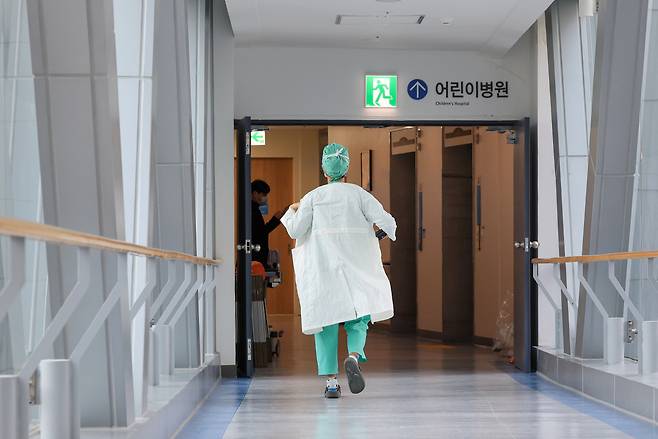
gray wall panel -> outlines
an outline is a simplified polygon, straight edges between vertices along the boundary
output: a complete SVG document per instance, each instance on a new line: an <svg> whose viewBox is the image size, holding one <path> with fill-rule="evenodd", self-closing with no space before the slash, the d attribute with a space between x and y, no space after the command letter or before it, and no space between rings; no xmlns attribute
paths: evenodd
<svg viewBox="0 0 658 439"><path fill-rule="evenodd" d="M638 139L642 76L644 69L644 53L647 18L647 1L629 2L617 0L609 0L601 3L598 19L596 62L592 111L592 127L590 145L590 166L588 176L583 252L593 254L628 250L632 247L631 234L634 204L635 174L638 156ZM582 289L580 293L576 355L588 357L602 355L602 319ZM607 278L607 268L592 264L586 274L589 282L611 316L622 316L624 312L623 303ZM626 282L626 268L618 265L618 276L623 286Z"/></svg>

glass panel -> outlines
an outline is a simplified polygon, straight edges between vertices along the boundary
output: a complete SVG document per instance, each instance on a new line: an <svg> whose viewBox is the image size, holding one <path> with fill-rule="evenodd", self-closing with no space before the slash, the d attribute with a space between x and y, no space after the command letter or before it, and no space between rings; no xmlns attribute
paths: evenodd
<svg viewBox="0 0 658 439"><path fill-rule="evenodd" d="M188 29L188 42L190 77L192 132L194 171L195 215L195 235L196 251L198 255L205 255L205 211L206 197L205 188L206 182L204 168L209 165L205 160L206 104L206 48L205 44L206 38L206 0L187 0L186 5Z"/></svg>
<svg viewBox="0 0 658 439"><path fill-rule="evenodd" d="M114 20L117 67L123 190L125 231L125 240L144 245L151 245L149 238L151 199L151 168L152 82L154 7L154 0L114 0ZM132 348L133 376L136 415L141 416L142 404L143 376L141 372L144 362L144 335L145 315L143 306L135 318L132 330ZM133 303L143 290L147 282L146 261L144 257L128 256L129 294Z"/></svg>
<svg viewBox="0 0 658 439"><path fill-rule="evenodd" d="M15 217L29 221L42 222L42 203L34 80L32 70L26 0L0 0L0 216ZM0 371L16 370L22 363L26 355L42 337L48 314L47 303L47 270L45 258L45 245L34 241L26 241L26 281L17 301L10 307L11 321L7 318L0 322L0 345L5 346L0 351ZM9 257L8 237L0 240L0 285L5 283Z"/></svg>
<svg viewBox="0 0 658 439"><path fill-rule="evenodd" d="M552 92L555 101L551 101L554 133L553 140L556 144L559 173L559 194L562 202L557 211L561 216L564 255L582 255L585 214L589 147L591 126L592 89L595 60L597 16L580 16L578 0L558 0L552 4L547 13L547 38L549 55L553 62L549 64ZM578 300L578 288L577 265L567 263L565 284ZM571 336L576 336L576 315L570 307L569 315ZM542 308L541 312L553 312L548 308ZM554 318L551 314L545 318Z"/></svg>
<svg viewBox="0 0 658 439"><path fill-rule="evenodd" d="M636 185L634 221L633 250L658 250L658 229L655 222L658 212L658 125L656 121L658 117L658 2L651 0L649 8L648 32L647 45L645 51L645 68L640 125L638 169L639 178ZM648 320L658 320L658 291L656 282L650 279L646 261L632 263L631 272L630 293L640 309L645 313L644 318Z"/></svg>

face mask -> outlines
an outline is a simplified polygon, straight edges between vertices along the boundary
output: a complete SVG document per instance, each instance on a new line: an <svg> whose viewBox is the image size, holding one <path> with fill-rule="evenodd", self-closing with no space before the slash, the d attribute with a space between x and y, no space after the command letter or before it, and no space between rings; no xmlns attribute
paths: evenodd
<svg viewBox="0 0 658 439"><path fill-rule="evenodd" d="M264 202L259 205L259 209L261 213L263 216L267 215L269 211L269 207L267 203L268 202Z"/></svg>

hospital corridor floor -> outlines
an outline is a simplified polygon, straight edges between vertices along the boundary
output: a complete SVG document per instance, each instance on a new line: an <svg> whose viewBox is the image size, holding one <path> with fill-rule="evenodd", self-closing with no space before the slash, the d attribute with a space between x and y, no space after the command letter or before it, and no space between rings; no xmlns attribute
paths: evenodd
<svg viewBox="0 0 658 439"><path fill-rule="evenodd" d="M177 439L330 438L500 438L658 438L656 427L568 391L533 374L520 373L489 349L443 344L411 337L391 336L378 331L371 331L366 348L369 361L363 367L367 385L363 393L356 395L350 393L342 371L339 378L343 391L342 399L326 399L322 397L324 381L316 375L313 337L302 336L296 318L276 316L270 319L274 326L285 331L281 347L281 357L266 369L258 369L254 379L225 379L178 434ZM341 328L341 357L346 354L344 332Z"/></svg>

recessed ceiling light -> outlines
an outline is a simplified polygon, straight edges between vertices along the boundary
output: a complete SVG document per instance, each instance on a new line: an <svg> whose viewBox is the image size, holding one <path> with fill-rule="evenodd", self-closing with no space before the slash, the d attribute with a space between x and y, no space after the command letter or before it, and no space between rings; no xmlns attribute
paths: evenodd
<svg viewBox="0 0 658 439"><path fill-rule="evenodd" d="M454 19L454 18L451 17L441 18L441 24L444 25L450 25L453 23Z"/></svg>
<svg viewBox="0 0 658 439"><path fill-rule="evenodd" d="M402 15L386 13L382 15L357 15L345 14L337 15L335 22L338 25L376 25L399 24L405 24L409 25L420 24L424 21L425 15Z"/></svg>

